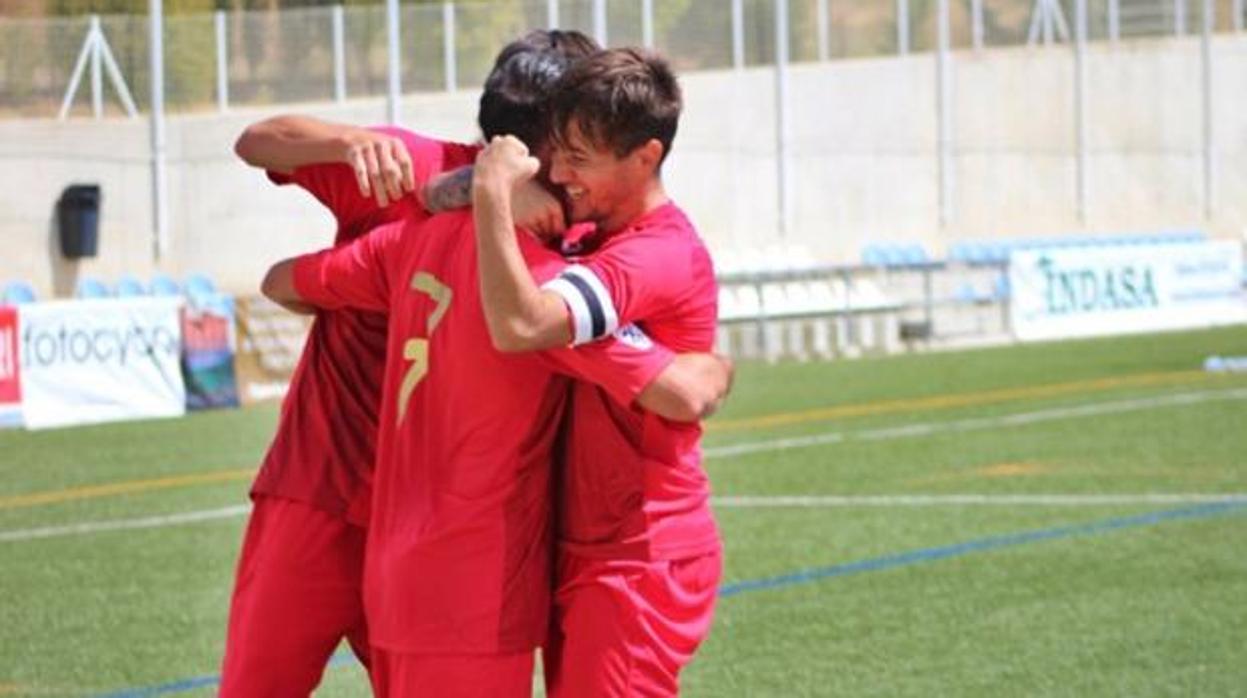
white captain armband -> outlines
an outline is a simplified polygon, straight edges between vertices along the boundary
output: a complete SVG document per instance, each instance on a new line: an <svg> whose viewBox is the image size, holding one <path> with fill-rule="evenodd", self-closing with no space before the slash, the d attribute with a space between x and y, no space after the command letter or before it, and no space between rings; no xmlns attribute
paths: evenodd
<svg viewBox="0 0 1247 698"><path fill-rule="evenodd" d="M572 345L584 344L611 335L618 327L618 316L607 288L591 270L581 265L570 265L559 276L543 285L542 289L554 292L563 299L571 313L574 332Z"/></svg>

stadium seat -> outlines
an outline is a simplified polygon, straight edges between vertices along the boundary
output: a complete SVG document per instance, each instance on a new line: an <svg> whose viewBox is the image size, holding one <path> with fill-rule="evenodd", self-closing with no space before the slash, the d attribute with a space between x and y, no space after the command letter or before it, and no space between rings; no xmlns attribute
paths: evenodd
<svg viewBox="0 0 1247 698"><path fill-rule="evenodd" d="M192 274L187 277L184 286L185 292L189 297L206 296L216 293L216 289L214 284L207 276L200 274Z"/></svg>
<svg viewBox="0 0 1247 698"><path fill-rule="evenodd" d="M36 302L37 298L32 286L25 282L19 281L8 282L4 288L1 300L3 305L19 305Z"/></svg>
<svg viewBox="0 0 1247 698"><path fill-rule="evenodd" d="M884 266L886 262L886 257L882 246L876 243L872 243L862 247L861 259L862 264L868 266Z"/></svg>
<svg viewBox="0 0 1247 698"><path fill-rule="evenodd" d="M149 287L150 295L160 297L178 296L181 295L181 288L173 279L165 275L158 274L152 278Z"/></svg>
<svg viewBox="0 0 1247 698"><path fill-rule="evenodd" d="M79 281L76 288L75 297L82 299L98 299L111 297L112 294L107 286L102 282L96 279L90 278L84 278Z"/></svg>
<svg viewBox="0 0 1247 698"><path fill-rule="evenodd" d="M138 297L147 295L146 290L138 280L130 276L125 276L118 280L116 288L116 294L118 298Z"/></svg>

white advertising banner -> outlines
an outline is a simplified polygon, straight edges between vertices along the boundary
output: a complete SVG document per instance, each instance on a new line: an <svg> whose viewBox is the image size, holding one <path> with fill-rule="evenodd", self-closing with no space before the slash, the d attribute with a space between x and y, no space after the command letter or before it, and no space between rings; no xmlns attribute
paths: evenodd
<svg viewBox="0 0 1247 698"><path fill-rule="evenodd" d="M23 414L26 428L34 429L130 419L176 416L185 414L185 388L179 362L181 341L179 317L180 298L130 298L49 302L24 305L20 307L21 323L20 348Z"/></svg>
<svg viewBox="0 0 1247 698"><path fill-rule="evenodd" d="M1017 251L1010 256L1011 321L1015 336L1026 341L1192 328L1247 322L1247 296L1242 287L1242 247L1235 241L1216 241L1199 243L1140 246L1116 246Z"/></svg>

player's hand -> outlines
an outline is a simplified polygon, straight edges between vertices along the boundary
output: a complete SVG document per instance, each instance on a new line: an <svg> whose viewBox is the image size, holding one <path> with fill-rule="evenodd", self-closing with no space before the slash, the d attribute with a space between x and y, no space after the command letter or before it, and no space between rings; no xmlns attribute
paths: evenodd
<svg viewBox="0 0 1247 698"><path fill-rule="evenodd" d="M343 135L341 161L352 168L362 197L376 198L378 206L383 208L415 189L414 169L409 152L401 140L395 137L364 129L351 129Z"/></svg>
<svg viewBox="0 0 1247 698"><path fill-rule="evenodd" d="M541 239L550 239L561 235L567 227L563 208L558 199L536 180L526 179L515 188L512 205L514 220L517 227L527 229Z"/></svg>
<svg viewBox="0 0 1247 698"><path fill-rule="evenodd" d="M495 136L477 157L474 178L474 188L498 192L512 193L518 184L532 178L540 170L540 162L534 157L530 156L524 143L512 135Z"/></svg>

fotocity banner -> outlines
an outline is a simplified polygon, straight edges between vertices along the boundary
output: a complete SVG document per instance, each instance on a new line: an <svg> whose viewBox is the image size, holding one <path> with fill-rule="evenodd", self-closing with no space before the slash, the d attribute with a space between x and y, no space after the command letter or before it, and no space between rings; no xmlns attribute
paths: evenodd
<svg viewBox="0 0 1247 698"><path fill-rule="evenodd" d="M180 298L134 298L49 302L22 306L20 341L24 420L27 427L33 429L141 418L177 416L185 413L185 388L179 364L181 341L179 316Z"/></svg>
<svg viewBox="0 0 1247 698"><path fill-rule="evenodd" d="M16 308L0 307L0 427L20 425L21 421L21 396L20 363L18 352L19 342L19 316Z"/></svg>
<svg viewBox="0 0 1247 698"><path fill-rule="evenodd" d="M1219 241L1199 243L1050 249L1014 252L1010 258L1011 317L1014 334L1021 340L1038 340L1191 328L1247 322L1247 298L1242 291L1242 249L1236 241Z"/></svg>

